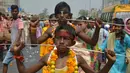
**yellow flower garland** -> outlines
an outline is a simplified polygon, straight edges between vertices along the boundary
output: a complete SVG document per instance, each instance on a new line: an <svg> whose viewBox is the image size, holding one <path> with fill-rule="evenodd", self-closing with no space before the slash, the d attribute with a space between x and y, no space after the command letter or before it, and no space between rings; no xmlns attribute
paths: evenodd
<svg viewBox="0 0 130 73"><path fill-rule="evenodd" d="M71 50L70 49L69 56L69 57L66 64L68 68L68 69L66 73L78 73L78 68L75 56L76 56L74 52ZM44 69L44 73L55 73L55 64L57 63L55 63L58 57L57 54L57 50L54 50L51 54L50 60L49 60L47 64L49 65L45 68Z"/></svg>
<svg viewBox="0 0 130 73"><path fill-rule="evenodd" d="M54 38L48 38L47 40L47 44L53 45L54 44L53 39ZM53 50L54 46L47 46L48 48L48 52L51 52Z"/></svg>

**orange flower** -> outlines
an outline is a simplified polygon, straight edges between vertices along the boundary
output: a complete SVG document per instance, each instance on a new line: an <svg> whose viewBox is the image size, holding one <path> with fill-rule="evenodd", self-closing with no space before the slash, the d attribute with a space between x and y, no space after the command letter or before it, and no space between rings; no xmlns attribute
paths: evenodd
<svg viewBox="0 0 130 73"><path fill-rule="evenodd" d="M49 44L53 45L54 43L52 38L51 37Z"/></svg>
<svg viewBox="0 0 130 73"><path fill-rule="evenodd" d="M68 56L73 57L75 56L75 53L72 51L69 52L70 55Z"/></svg>
<svg viewBox="0 0 130 73"><path fill-rule="evenodd" d="M73 73L75 69L73 68L75 67L68 67L68 69L67 73Z"/></svg>
<svg viewBox="0 0 130 73"><path fill-rule="evenodd" d="M53 50L54 47L53 46L49 46L48 50L49 52Z"/></svg>
<svg viewBox="0 0 130 73"><path fill-rule="evenodd" d="M75 25L73 24L70 25L75 29L76 29Z"/></svg>
<svg viewBox="0 0 130 73"><path fill-rule="evenodd" d="M68 68L67 73L73 73L79 70L78 69L76 62L75 55L75 54L72 50L70 50L69 55L69 57L66 63ZM56 61L58 57L57 54L57 50L55 50L51 53L51 57L49 58L52 58L48 61L47 65L48 63L48 68L50 69L45 69L44 73L51 73L52 70L54 70L55 64ZM53 68L53 66L54 66L54 67ZM47 70L49 71L46 71Z"/></svg>
<svg viewBox="0 0 130 73"><path fill-rule="evenodd" d="M52 62L53 61L57 61L55 60L59 57L57 55L53 54L51 57Z"/></svg>
<svg viewBox="0 0 130 73"><path fill-rule="evenodd" d="M67 66L75 66L77 64L75 62L77 61L73 58L69 58L67 61Z"/></svg>
<svg viewBox="0 0 130 73"><path fill-rule="evenodd" d="M49 60L47 63L49 66L51 64Z"/></svg>
<svg viewBox="0 0 130 73"><path fill-rule="evenodd" d="M53 45L54 43L52 38L48 38L47 42L49 42L47 43Z"/></svg>
<svg viewBox="0 0 130 73"><path fill-rule="evenodd" d="M52 73L50 71L50 67L46 66L44 66L43 69L43 73Z"/></svg>

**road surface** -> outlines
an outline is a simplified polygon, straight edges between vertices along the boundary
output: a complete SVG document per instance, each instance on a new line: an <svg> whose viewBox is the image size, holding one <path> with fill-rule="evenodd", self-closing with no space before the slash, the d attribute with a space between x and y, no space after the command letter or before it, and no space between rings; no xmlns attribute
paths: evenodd
<svg viewBox="0 0 130 73"><path fill-rule="evenodd" d="M24 62L26 67L28 67L34 64L36 64L36 63L39 59L39 46L34 48L33 46L32 48L28 46L23 50L23 53L25 58L25 62ZM17 69L16 62L14 59L9 66L8 71L8 73L19 73ZM2 69L3 65L2 67L2 62L0 62L0 73L2 73ZM41 70L38 72L36 73L42 73ZM6 52L5 51L5 53L6 53ZM12 64L12 65L11 66L11 64Z"/></svg>

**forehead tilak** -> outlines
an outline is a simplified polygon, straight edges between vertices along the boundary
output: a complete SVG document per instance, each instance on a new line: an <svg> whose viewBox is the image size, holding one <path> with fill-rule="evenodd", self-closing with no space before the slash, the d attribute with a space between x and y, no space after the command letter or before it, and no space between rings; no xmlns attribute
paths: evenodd
<svg viewBox="0 0 130 73"><path fill-rule="evenodd" d="M61 15L63 15L64 11L61 11Z"/></svg>
<svg viewBox="0 0 130 73"><path fill-rule="evenodd" d="M61 30L55 34L59 34L58 35L60 34L65 35L63 34L67 35L65 34L70 35L72 34L68 31L63 29Z"/></svg>

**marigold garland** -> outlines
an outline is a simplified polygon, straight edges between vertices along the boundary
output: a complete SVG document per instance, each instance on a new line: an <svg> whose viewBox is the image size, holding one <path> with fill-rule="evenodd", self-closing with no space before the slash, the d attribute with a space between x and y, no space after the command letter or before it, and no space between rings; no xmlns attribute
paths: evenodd
<svg viewBox="0 0 130 73"><path fill-rule="evenodd" d="M78 73L78 68L75 56L76 56L74 52L71 50L70 49L69 56L69 57L66 64L68 69L66 73ZM58 57L57 54L57 50L54 50L51 54L50 59L47 64L48 64L46 68L44 68L44 73L55 73L55 67L56 61Z"/></svg>
<svg viewBox="0 0 130 73"><path fill-rule="evenodd" d="M53 38L48 38L47 43L51 45L53 45L53 43L54 45ZM48 49L49 52L53 50L54 46L48 46L47 45Z"/></svg>

